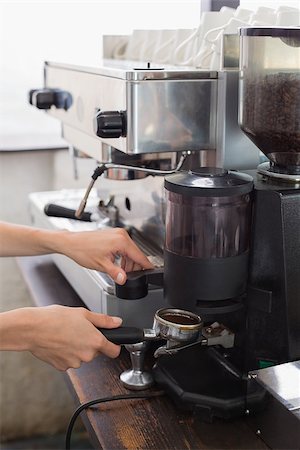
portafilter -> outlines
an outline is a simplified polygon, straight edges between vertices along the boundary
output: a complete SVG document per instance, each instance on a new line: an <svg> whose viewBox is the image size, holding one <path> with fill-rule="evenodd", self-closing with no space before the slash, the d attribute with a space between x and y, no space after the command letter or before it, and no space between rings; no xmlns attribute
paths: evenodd
<svg viewBox="0 0 300 450"><path fill-rule="evenodd" d="M134 327L121 327L114 329L99 329L100 332L110 341L119 345L134 344L145 341L162 340L166 340L172 344L172 346L176 345L185 344L196 340L203 325L202 319L197 315L191 312L179 309L169 308L163 308L155 312L153 327L149 329L142 329Z"/></svg>
<svg viewBox="0 0 300 450"><path fill-rule="evenodd" d="M165 308L159 310L155 313L153 327L150 329L142 329L131 327L122 327L115 329L99 329L104 336L113 343L120 344L124 344L129 353L131 358L132 368L123 372L120 376L121 381L126 388L134 390L142 390L151 387L153 383L153 379L152 374L143 370L143 363L148 341L163 340L167 341L166 345L158 348L154 354L154 358L164 354L171 354L183 347L197 341L203 325L201 318L195 314L188 311L171 308Z"/></svg>

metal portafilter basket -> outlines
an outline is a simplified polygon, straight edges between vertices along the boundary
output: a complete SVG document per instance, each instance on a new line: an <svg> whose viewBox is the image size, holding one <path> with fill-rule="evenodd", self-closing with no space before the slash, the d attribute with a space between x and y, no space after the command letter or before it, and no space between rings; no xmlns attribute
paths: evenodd
<svg viewBox="0 0 300 450"><path fill-rule="evenodd" d="M167 340L167 344L157 349L154 354L155 358L164 354L170 354L187 345L197 341L203 325L202 319L197 315L188 311L171 308L159 309L155 314L154 319L153 328L149 329L142 329L131 327L122 327L115 329L100 329L101 333L109 340L114 343L121 345L123 344L130 353L132 365L132 369L127 370L120 375L120 378L125 387L135 390L141 390L150 387L153 383L153 379L151 374L143 370L144 355L149 341Z"/></svg>
<svg viewBox="0 0 300 450"><path fill-rule="evenodd" d="M159 349L155 352L154 356L157 357L162 353L161 349L165 349L166 351L175 348L191 343L197 340L202 329L203 323L201 317L191 312L179 309L169 308L161 309L156 312L154 318L153 329L158 337L167 341L166 346Z"/></svg>

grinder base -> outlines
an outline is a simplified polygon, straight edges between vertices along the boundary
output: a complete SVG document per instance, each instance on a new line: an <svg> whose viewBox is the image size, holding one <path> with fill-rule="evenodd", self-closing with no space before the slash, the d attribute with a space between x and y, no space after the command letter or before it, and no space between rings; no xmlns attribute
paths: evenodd
<svg viewBox="0 0 300 450"><path fill-rule="evenodd" d="M243 376L218 350L211 348L204 348L198 349L189 348L179 351L175 356L164 356L159 359L154 367L153 372L155 380L171 397L178 407L185 410L194 411L202 420L211 422L214 417L229 419L262 409L265 396L264 391L251 380Z"/></svg>

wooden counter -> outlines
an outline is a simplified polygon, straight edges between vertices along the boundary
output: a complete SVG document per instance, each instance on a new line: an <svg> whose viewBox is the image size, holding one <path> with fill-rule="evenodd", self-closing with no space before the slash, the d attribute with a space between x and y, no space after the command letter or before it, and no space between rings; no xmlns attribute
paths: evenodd
<svg viewBox="0 0 300 450"><path fill-rule="evenodd" d="M164 396L151 399L116 401L91 408L81 414L84 423L90 435L91 441L95 448L111 449L157 449L179 450L188 449L263 449L268 448L258 436L248 426L246 419L235 420L230 422L216 421L211 424L201 422L191 414L179 412L168 398ZM114 360L101 356L87 364L83 364L79 369L68 369L66 377L75 399L76 407L81 403L94 399L130 393L122 385L119 379L119 374L124 370L130 367L129 356L125 348L118 359ZM53 263L50 256L18 258L19 266L31 293L33 300L38 307L53 304L59 304L71 306L83 306L79 297Z"/></svg>

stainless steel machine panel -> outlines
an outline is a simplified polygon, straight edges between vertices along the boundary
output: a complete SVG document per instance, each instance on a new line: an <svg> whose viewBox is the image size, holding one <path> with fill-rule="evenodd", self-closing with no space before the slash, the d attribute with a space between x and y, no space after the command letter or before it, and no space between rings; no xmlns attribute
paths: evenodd
<svg viewBox="0 0 300 450"><path fill-rule="evenodd" d="M257 383L266 391L266 405L264 409L249 419L250 424L256 432L271 448L282 449L299 449L300 437L300 361L295 361L275 366L253 371L251 376L256 379Z"/></svg>
<svg viewBox="0 0 300 450"><path fill-rule="evenodd" d="M217 90L217 72L195 70L191 71L185 70L134 69L128 70L113 68L92 69L51 63L45 63L45 87L64 90L72 95L72 104L68 110L51 108L49 113L62 121L63 131L66 126L68 141L77 148L97 159L101 159L101 144L104 143L128 154L215 149ZM126 136L115 138L100 138L96 136L93 126L94 118L98 110L107 111L125 112L127 124ZM87 136L89 143L89 149L84 144L85 140L77 137L83 134Z"/></svg>

